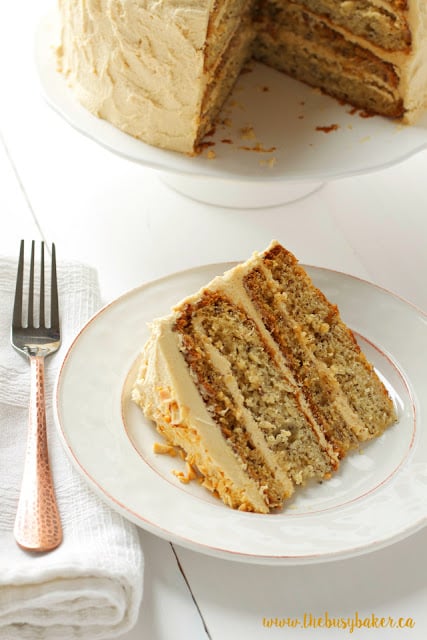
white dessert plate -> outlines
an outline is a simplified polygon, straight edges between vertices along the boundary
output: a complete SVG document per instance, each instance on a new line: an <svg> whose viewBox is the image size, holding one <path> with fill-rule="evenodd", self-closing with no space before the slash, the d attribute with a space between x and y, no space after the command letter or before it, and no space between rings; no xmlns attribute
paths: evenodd
<svg viewBox="0 0 427 640"><path fill-rule="evenodd" d="M44 95L50 105L76 129L114 153L152 168L182 176L265 182L317 182L369 172L395 164L423 149L427 143L427 114L416 126L406 127L381 117L368 117L325 95L260 64L251 65L251 72L242 74L230 98L225 105L220 118L224 123L217 126L215 135L207 139L214 144L196 158L152 147L120 131L108 123L99 119L80 106L64 79L57 71L53 45L57 38L54 27L54 16L48 16L39 26L36 41L36 64Z"/></svg>
<svg viewBox="0 0 427 640"><path fill-rule="evenodd" d="M344 319L356 333L362 347L387 386L396 404L399 420L382 436L346 458L337 474L329 481L300 489L291 503L282 512L266 515L238 512L227 507L196 482L182 484L173 472L183 469L182 459L153 453L153 444L162 439L130 398L130 388L134 379L140 350L148 335L147 322L164 314L183 297L192 293L233 264L227 263L206 266L178 273L132 290L105 307L86 324L67 352L57 380L55 410L57 426L71 459L95 491L115 509L144 529L185 547L208 554L246 562L284 564L311 563L352 556L372 551L402 539L425 525L427 517L427 369L425 363L427 348L427 317L409 304L377 286L344 274L320 268L306 267L314 281L340 309Z"/></svg>

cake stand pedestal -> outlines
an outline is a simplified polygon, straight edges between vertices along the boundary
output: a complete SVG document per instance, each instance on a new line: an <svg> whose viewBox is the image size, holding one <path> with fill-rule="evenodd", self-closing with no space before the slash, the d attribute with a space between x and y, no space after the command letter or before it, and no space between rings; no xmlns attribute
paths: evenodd
<svg viewBox="0 0 427 640"><path fill-rule="evenodd" d="M216 206L231 208L252 209L279 206L300 200L318 191L326 183L318 181L279 181L263 182L257 181L222 179L215 177L186 175L177 173L169 173L159 172L160 180L171 189L193 200Z"/></svg>

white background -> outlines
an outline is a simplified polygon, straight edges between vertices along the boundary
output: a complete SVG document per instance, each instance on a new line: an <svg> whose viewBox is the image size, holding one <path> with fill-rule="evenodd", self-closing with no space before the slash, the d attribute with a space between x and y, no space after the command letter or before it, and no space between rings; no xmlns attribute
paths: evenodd
<svg viewBox="0 0 427 640"><path fill-rule="evenodd" d="M0 253L17 255L20 238L44 238L56 243L59 257L85 261L97 268L105 303L132 287L172 272L205 263L244 259L276 238L296 254L302 262L335 269L372 280L427 311L427 189L426 184L427 154L426 150L394 167L368 175L329 182L314 194L291 204L262 209L233 209L197 203L169 189L155 171L119 158L76 132L43 101L33 63L33 39L36 25L50 5L45 0L34 3L26 0L9 3L0 23L0 130L4 144L0 145ZM294 640L347 639L363 640L423 639L427 628L426 530L386 549L360 558L313 566L271 568L232 563L186 551L141 531L147 562L146 589L139 625L125 640L206 638L200 613L213 640L284 638ZM416 623L414 630L360 629L351 634L341 629L310 629L263 626L263 618L297 618L306 613L321 616L327 611L331 617L371 616L412 617Z"/></svg>

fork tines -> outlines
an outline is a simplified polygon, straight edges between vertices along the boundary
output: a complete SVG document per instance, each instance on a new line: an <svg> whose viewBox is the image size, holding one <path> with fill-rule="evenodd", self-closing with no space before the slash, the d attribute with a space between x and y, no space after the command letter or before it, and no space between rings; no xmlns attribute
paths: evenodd
<svg viewBox="0 0 427 640"><path fill-rule="evenodd" d="M27 322L23 323L24 278L24 267L25 259L24 240L21 240L16 285L12 325L17 328L24 326L28 328L50 328L55 331L59 331L59 318L58 293L56 267L56 255L54 242L52 243L51 250L50 295L50 321L46 326L45 294L45 252L44 241L41 242L40 259L39 309L38 310L38 323L35 322L34 290L35 284L35 241L31 241L30 269L29 273L28 288Z"/></svg>

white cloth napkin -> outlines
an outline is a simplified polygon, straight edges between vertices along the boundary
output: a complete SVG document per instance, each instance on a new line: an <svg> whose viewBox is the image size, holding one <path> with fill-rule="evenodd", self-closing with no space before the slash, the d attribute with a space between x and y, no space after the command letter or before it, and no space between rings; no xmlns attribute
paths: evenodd
<svg viewBox="0 0 427 640"><path fill-rule="evenodd" d="M92 269L75 263L58 265L62 337L63 345L58 353L46 359L47 416L49 449L55 486L64 532L64 540L59 548L47 554L28 553L20 549L13 539L13 526L22 474L28 415L29 385L29 363L10 347L9 337L17 264L15 260L0 257L0 638L4 640L54 640L83 639L98 640L116 637L126 632L136 623L142 596L143 572L143 556L135 526L105 505L88 487L71 465L57 436L52 413L52 391L58 368L69 344L82 325L101 305L96 273Z"/></svg>

